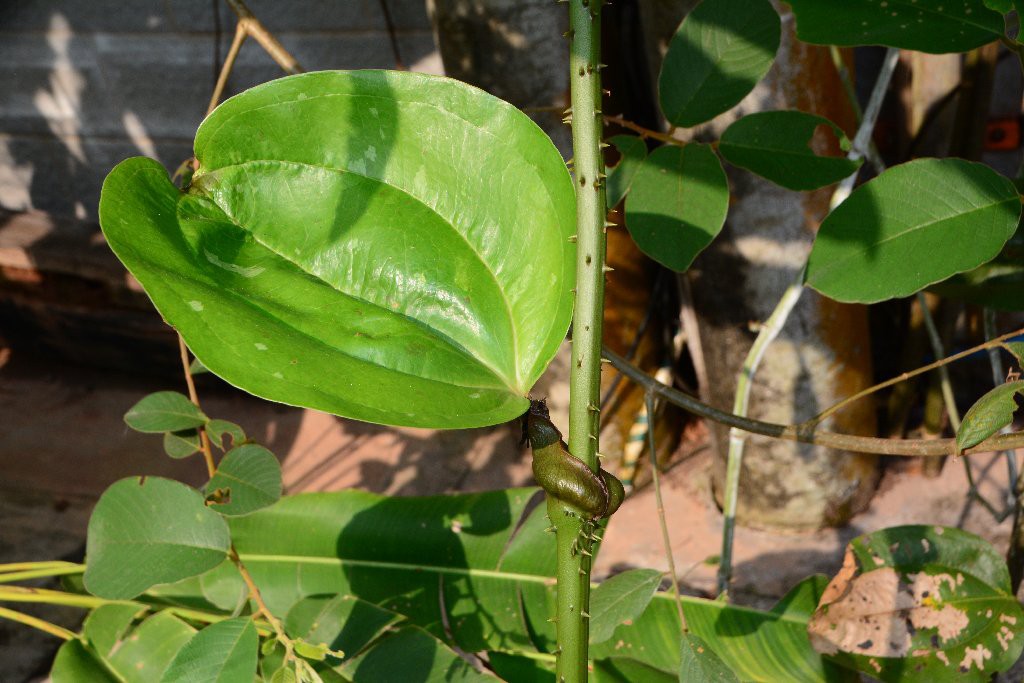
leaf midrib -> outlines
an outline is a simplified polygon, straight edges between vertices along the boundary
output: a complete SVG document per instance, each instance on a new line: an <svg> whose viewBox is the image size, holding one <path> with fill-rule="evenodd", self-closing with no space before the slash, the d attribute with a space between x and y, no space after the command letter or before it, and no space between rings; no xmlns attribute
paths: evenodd
<svg viewBox="0 0 1024 683"><path fill-rule="evenodd" d="M375 560L357 559L304 555L283 555L248 553L243 552L239 555L244 562L255 564L279 564L298 567L302 563L342 567L347 566L373 568L403 571L415 573L434 573L444 575L472 576L554 586L555 577L467 567L455 567ZM679 598L684 604L688 603L706 609L727 609L742 612L775 622L779 621L805 627L809 619L795 617L791 615L762 611L742 606L721 604L714 601L684 595ZM653 599L676 600L675 596L667 592L655 591ZM600 584L592 582L590 587L595 588Z"/></svg>

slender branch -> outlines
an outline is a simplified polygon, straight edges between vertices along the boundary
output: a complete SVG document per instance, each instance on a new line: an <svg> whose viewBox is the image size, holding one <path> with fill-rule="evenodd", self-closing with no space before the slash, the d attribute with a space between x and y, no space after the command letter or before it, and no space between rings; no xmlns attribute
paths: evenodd
<svg viewBox="0 0 1024 683"><path fill-rule="evenodd" d="M899 60L899 49L889 48L886 53L858 130L854 138L848 158L854 160L862 158L867 155L870 149L874 128L892 77ZM850 195L856 182L857 174L855 173L842 181L834 193L831 202L831 208L838 206ZM876 171L881 172L885 169L877 158L872 161L876 164Z"/></svg>
<svg viewBox="0 0 1024 683"><path fill-rule="evenodd" d="M60 626L36 617L12 610L6 608L0 607L0 619L6 619L32 627L64 640L71 640L77 638L76 634Z"/></svg>
<svg viewBox="0 0 1024 683"><path fill-rule="evenodd" d="M939 360L867 388L835 404L803 424L809 427L816 426L832 415L853 403L869 395L914 377L964 358L980 351L1001 346L1003 342L1014 337L1024 334L1024 328L1020 328L948 357Z"/></svg>
<svg viewBox="0 0 1024 683"><path fill-rule="evenodd" d="M754 376L770 344L777 338L790 314L798 302L803 290L803 271L797 281L788 287L768 319L762 326L745 360L738 378L733 408L735 414L743 416L747 414ZM746 433L735 427L729 430L729 444L723 508L723 534L718 575L718 589L720 593L727 591L732 571L732 552L739 493L739 484L746 438Z"/></svg>
<svg viewBox="0 0 1024 683"><path fill-rule="evenodd" d="M81 565L77 565L72 563L62 563L64 566L58 566L42 567L13 572L0 573L0 584L10 583L40 578L47 578L61 576L80 574L84 570Z"/></svg>
<svg viewBox="0 0 1024 683"><path fill-rule="evenodd" d="M954 455L960 453L954 439L912 440L891 439L850 435L818 430L816 422L810 421L796 425L784 425L756 420L719 410L650 377L641 369L629 363L605 347L604 354L612 365L646 391L651 391L657 396L694 414L716 422L748 432L779 439L819 445L846 451L899 456L931 456ZM961 454L986 453L1024 446L1024 431L992 437L965 451Z"/></svg>
<svg viewBox="0 0 1024 683"><path fill-rule="evenodd" d="M653 393L648 391L645 395L645 403L648 417L647 428L648 453L650 461L657 511L665 554L669 571L681 628L685 632L687 628L678 579L661 492L659 471L655 438L655 403Z"/></svg>
<svg viewBox="0 0 1024 683"><path fill-rule="evenodd" d="M229 550L229 557L238 570L247 588L250 598L256 603L258 614L262 615L270 625L278 639L283 643L290 654L292 642L285 634L282 624L271 612L265 602L254 580L235 549L233 545Z"/></svg>
<svg viewBox="0 0 1024 683"><path fill-rule="evenodd" d="M994 386L999 387L1005 380L1004 371L1001 356L998 348L989 348L988 353L989 361L992 372ZM1019 475L1015 451L1005 451L1010 488L1008 500L1012 505L1017 497L1014 487ZM996 336L996 328L995 313L992 308L985 307L982 312L983 320L983 329L986 340ZM1009 426L1003 429L1003 433L1009 433L1011 429Z"/></svg>
<svg viewBox="0 0 1024 683"><path fill-rule="evenodd" d="M40 561L24 562L0 564L0 574L4 574L14 572L19 572L27 570L40 570L44 569L72 567L77 568L85 566L65 561L54 560L52 561Z"/></svg>
<svg viewBox="0 0 1024 683"><path fill-rule="evenodd" d="M248 35L245 24L240 21L237 25L233 39L222 67L220 71L210 100L208 105L207 116L214 110L220 101L229 77L241 47Z"/></svg>
<svg viewBox="0 0 1024 683"><path fill-rule="evenodd" d="M197 408L201 408L190 367L189 355L187 347L183 338L179 332L178 337L180 356L187 388L190 400ZM200 439L200 448L206 465L208 476L212 479L216 472L216 466L212 453L210 441L205 427L199 426L198 431Z"/></svg>
<svg viewBox="0 0 1024 683"><path fill-rule="evenodd" d="M633 131L638 134L641 138L657 140L669 144L679 146L685 146L687 142L669 134L644 127L620 116L604 115L603 118L605 123L614 124Z"/></svg>
<svg viewBox="0 0 1024 683"><path fill-rule="evenodd" d="M174 605L154 604L141 600L111 600L88 595L22 586L2 586L0 590L0 602L8 602L57 605L87 609L92 609L111 604L133 604L141 608L152 609L167 612L188 620L203 623L214 623L231 618L230 615L212 613ZM254 618L254 625L262 635L275 634L269 624Z"/></svg>
<svg viewBox="0 0 1024 683"><path fill-rule="evenodd" d="M246 33L255 39L268 54L280 67L284 71L289 74L296 74L304 71L298 62L271 33L262 24L251 12L243 0L225 0L238 17L239 24L244 26Z"/></svg>

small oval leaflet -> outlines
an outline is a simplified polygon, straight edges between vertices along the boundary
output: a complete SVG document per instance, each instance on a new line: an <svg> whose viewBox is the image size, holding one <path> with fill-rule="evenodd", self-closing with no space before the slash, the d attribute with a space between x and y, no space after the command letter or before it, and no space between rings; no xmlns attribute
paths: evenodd
<svg viewBox="0 0 1024 683"><path fill-rule="evenodd" d="M819 155L810 146L817 127L824 126L838 138L840 149L845 152L850 149L850 141L842 130L826 118L797 111L772 111L751 114L738 119L722 135L718 149L728 162L759 175L785 188L798 191L817 189L839 181L856 172L862 163L847 158Z"/></svg>
<svg viewBox="0 0 1024 683"><path fill-rule="evenodd" d="M408 72L313 72L269 82L227 100L201 124L194 146L199 165L186 192L177 191L158 162L137 157L120 163L105 180L100 203L100 223L112 249L141 283L165 319L181 333L202 365L231 383L261 397L372 422L408 426L455 428L498 424L524 413L526 395L563 341L571 315L575 252L568 238L575 232L575 192L565 164L551 141L528 117L503 101L458 81Z"/></svg>

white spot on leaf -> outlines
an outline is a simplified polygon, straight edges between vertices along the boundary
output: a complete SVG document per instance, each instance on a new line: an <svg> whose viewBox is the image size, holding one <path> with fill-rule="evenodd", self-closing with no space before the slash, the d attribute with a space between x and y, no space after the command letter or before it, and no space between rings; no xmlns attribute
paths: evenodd
<svg viewBox="0 0 1024 683"><path fill-rule="evenodd" d="M194 311L199 312L203 311L204 309L203 303L197 300L189 301L189 305Z"/></svg>

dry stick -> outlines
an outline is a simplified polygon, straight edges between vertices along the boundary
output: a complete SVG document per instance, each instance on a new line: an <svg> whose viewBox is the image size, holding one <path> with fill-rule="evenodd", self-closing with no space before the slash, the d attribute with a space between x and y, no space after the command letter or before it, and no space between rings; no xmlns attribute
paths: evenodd
<svg viewBox="0 0 1024 683"><path fill-rule="evenodd" d="M239 21L230 47L218 76L211 98L208 105L207 116L215 109L220 100L233 67L241 47L248 35L245 22Z"/></svg>
<svg viewBox="0 0 1024 683"><path fill-rule="evenodd" d="M818 430L815 422L809 421L796 425L786 425L755 420L717 409L650 377L641 369L626 361L606 347L603 354L613 366L645 390L652 391L655 395L696 415L724 425L764 436L854 452L899 456L937 456L994 452L1014 448L1024 447L1024 431L991 437L961 453L954 439L892 439L851 435ZM1012 336L1022 334L1024 330L1019 330L972 349L967 354L988 348ZM965 354L958 354L939 362L945 364ZM913 376L923 371L919 370L904 375ZM868 393L880 387L876 385ZM850 398L841 403L848 404Z"/></svg>
<svg viewBox="0 0 1024 683"><path fill-rule="evenodd" d="M239 24L244 26L246 33L257 41L274 61L288 74L296 74L304 71L298 62L283 46L262 24L247 7L243 0L225 0L238 17Z"/></svg>
<svg viewBox="0 0 1024 683"><path fill-rule="evenodd" d="M786 289L767 321L762 326L745 360L738 378L733 407L734 414L746 416L755 375L769 345L777 338L802 294L806 264L796 281ZM730 429L723 506L723 529L718 578L719 593L726 591L732 575L732 553L742 465L746 436L742 429ZM861 121L847 158L855 161L864 157L871 145L871 137L899 57L899 50L890 48L875 82L867 107L862 116L855 99L850 102ZM856 171L841 182L832 195L830 209L834 208L844 201L852 191L857 175ZM855 94L846 74L845 85L848 95ZM842 81L845 72L840 69L839 74ZM878 172L884 170L879 162Z"/></svg>
<svg viewBox="0 0 1024 683"><path fill-rule="evenodd" d="M647 391L645 395L645 402L648 418L647 430L648 450L651 465L657 512L661 531L665 554L675 597L675 601L682 631L686 632L687 628L672 549L661 491L655 439L655 405L653 392Z"/></svg>
<svg viewBox="0 0 1024 683"><path fill-rule="evenodd" d="M815 427L830 416L866 396L914 377L964 358L980 351L1003 346L1003 342L1020 335L1024 334L1024 327L999 336L980 344L929 364L912 371L903 373L895 377L865 389L835 404L803 424L807 427Z"/></svg>
<svg viewBox="0 0 1024 683"><path fill-rule="evenodd" d="M627 129L631 130L636 133L642 138L653 139L669 144L680 146L685 146L687 142L665 133L650 129L644 127L620 116L605 115L603 116L605 123L615 124Z"/></svg>

